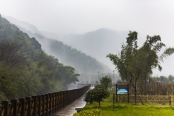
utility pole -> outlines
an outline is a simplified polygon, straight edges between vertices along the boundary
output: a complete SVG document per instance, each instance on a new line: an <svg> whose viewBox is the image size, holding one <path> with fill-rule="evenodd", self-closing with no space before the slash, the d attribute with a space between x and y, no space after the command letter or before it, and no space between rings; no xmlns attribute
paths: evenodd
<svg viewBox="0 0 174 116"><path fill-rule="evenodd" d="M116 70L113 70L113 85L115 81L116 84L115 80L116 82L116 79L114 79L114 71Z"/></svg>

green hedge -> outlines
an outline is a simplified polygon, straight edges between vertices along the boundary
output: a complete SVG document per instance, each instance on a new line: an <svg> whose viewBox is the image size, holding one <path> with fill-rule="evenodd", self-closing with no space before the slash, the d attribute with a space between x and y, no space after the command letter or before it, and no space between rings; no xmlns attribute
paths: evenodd
<svg viewBox="0 0 174 116"><path fill-rule="evenodd" d="M93 109L91 110L85 110L78 113L76 113L72 116L102 116L101 113L102 112L98 109Z"/></svg>

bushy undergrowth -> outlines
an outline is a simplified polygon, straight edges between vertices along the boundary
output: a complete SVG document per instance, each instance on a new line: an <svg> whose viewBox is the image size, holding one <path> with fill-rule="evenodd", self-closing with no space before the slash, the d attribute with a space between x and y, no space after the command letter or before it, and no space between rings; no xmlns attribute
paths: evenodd
<svg viewBox="0 0 174 116"><path fill-rule="evenodd" d="M91 110L85 110L78 113L76 113L72 116L102 116L101 113L102 112L98 109L93 109Z"/></svg>

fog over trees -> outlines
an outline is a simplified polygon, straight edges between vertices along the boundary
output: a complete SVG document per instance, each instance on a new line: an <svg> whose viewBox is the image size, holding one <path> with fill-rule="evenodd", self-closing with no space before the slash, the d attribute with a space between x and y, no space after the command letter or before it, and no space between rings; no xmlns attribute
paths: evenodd
<svg viewBox="0 0 174 116"><path fill-rule="evenodd" d="M28 22L28 24L24 24L20 27L27 27L33 30L32 33L37 32L38 34L36 27L37 27L39 31L44 32L44 37L47 32L47 38L55 39L59 39L65 44L74 48L82 52L95 58L101 62L105 61L108 66L113 70L115 69L114 65L103 55L110 53L118 53L120 47L116 48L117 44L121 45L124 41L127 34L130 30L139 32L140 43L144 43L144 37L147 35L153 36L154 35L160 35L163 41L169 46L173 47L173 39L174 37L173 32L174 18L173 13L174 15L173 1L154 0L152 1L146 0L142 1L134 0L129 1L129 0L97 0L93 1L89 0L80 1L82 0L62 1L57 0L49 1L45 0L29 1L19 0L15 1L7 0L2 0L0 6L0 11L2 15L11 16L16 18L23 22ZM174 67L173 56L161 64L164 68L162 72L155 70L153 71L153 75L174 75L173 71ZM87 41L90 37L94 42ZM77 44L80 42L78 46L72 46ZM29 23L35 26L29 26ZM104 52L108 49L108 53ZM107 46L101 48L100 46ZM112 37L116 35L116 37ZM113 38L112 40L109 38ZM87 49L84 48L87 47Z"/></svg>
<svg viewBox="0 0 174 116"><path fill-rule="evenodd" d="M34 38L30 38L26 33L22 32L19 28L14 25L10 24L11 23L2 17L0 17L0 24L2 28L0 30L0 86L0 100L4 100L9 99L22 97L35 95L39 94L43 94L51 92L56 92L62 90L66 90L69 84L77 82L79 74L76 73L74 68L73 67L64 65L58 61L55 57L47 55L41 48L41 44Z"/></svg>
<svg viewBox="0 0 174 116"><path fill-rule="evenodd" d="M91 90L86 101L92 102L90 98L92 93L96 93L92 100L99 102L104 98L109 96L106 90L113 90L116 84L129 84L130 95L135 94L135 104L137 95L174 95L174 55L172 55L174 51L174 36L173 32L174 28L174 1L154 0L70 0L1 0L0 5L0 100L7 100L16 98L36 95L65 90L83 86L85 84L93 84L103 88ZM169 49L163 49L166 45ZM75 85L80 82L79 86Z"/></svg>

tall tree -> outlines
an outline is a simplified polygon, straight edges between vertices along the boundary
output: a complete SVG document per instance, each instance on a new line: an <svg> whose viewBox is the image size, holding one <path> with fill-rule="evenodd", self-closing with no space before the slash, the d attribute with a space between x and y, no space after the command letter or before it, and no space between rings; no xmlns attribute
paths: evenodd
<svg viewBox="0 0 174 116"><path fill-rule="evenodd" d="M2 39L2 41L0 38L0 62L6 64L6 65L10 65L10 67L14 67L21 66L24 64L25 64L25 59L19 52L22 47L22 44L11 40L6 39Z"/></svg>
<svg viewBox="0 0 174 116"><path fill-rule="evenodd" d="M109 76L105 76L100 79L100 83L103 89L107 90L109 86L113 85L111 83L111 78Z"/></svg>
<svg viewBox="0 0 174 116"><path fill-rule="evenodd" d="M123 44L121 48L122 48L121 53L116 55L112 54L108 54L107 57L109 57L112 62L116 65L116 69L117 69L120 76L123 81L126 81L132 85L134 89L135 100L135 104L136 104L137 86L137 84L139 80L143 80L146 82L152 73L152 69L158 67L159 71L160 70L161 72L162 68L160 65L160 61L163 61L164 58L174 53L174 48L168 48L164 51L162 55L157 54L161 51L161 48L165 47L165 44L161 42L161 40L160 36L152 36L154 37L147 36L147 38L142 47L138 48L137 41L138 38L137 37L138 33L136 32L129 32L127 39L126 45Z"/></svg>

